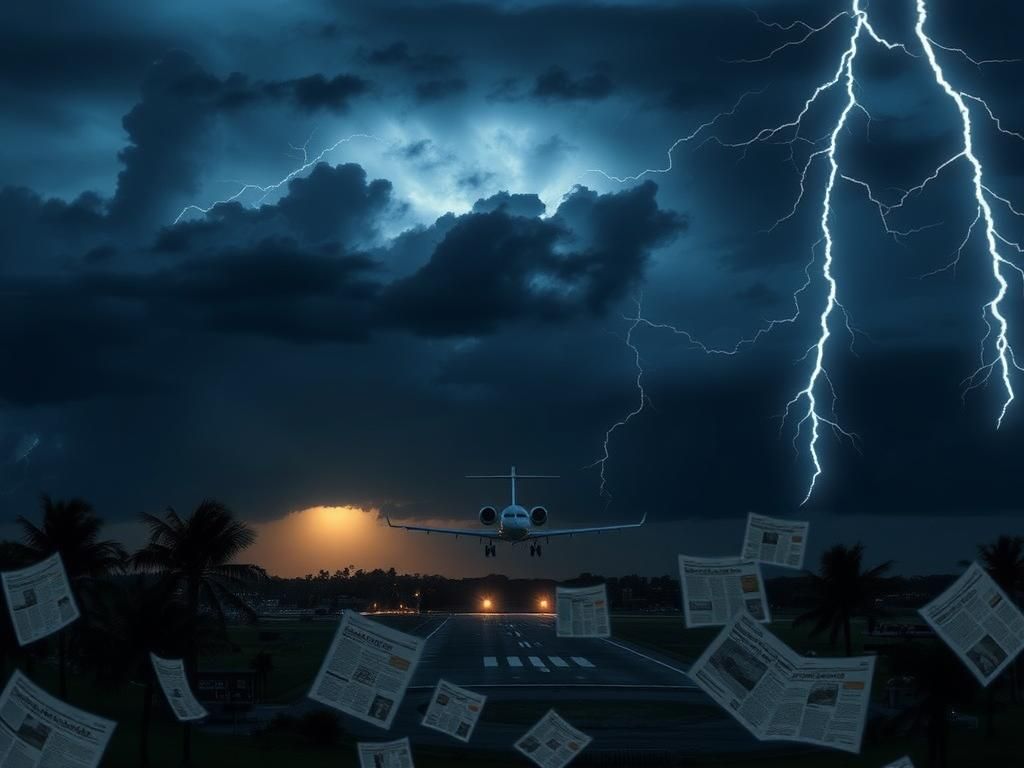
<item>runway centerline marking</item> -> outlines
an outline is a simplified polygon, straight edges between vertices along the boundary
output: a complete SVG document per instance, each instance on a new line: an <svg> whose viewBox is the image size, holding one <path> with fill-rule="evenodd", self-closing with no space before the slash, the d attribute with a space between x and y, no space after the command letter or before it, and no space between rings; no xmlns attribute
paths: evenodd
<svg viewBox="0 0 1024 768"><path fill-rule="evenodd" d="M510 667L521 667L523 666L522 662L518 656L507 656L506 658L507 662Z"/></svg>

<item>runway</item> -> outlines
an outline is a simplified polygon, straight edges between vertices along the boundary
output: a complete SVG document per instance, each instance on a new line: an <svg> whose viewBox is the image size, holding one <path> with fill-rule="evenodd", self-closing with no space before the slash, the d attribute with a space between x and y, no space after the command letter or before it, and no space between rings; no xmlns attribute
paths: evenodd
<svg viewBox="0 0 1024 768"><path fill-rule="evenodd" d="M430 637L412 684L413 688L433 688L439 678L467 687L482 688L523 687L576 687L696 689L682 666L676 662L628 645L614 639L556 637L555 616L532 614L459 614L447 617L423 628Z"/></svg>
<svg viewBox="0 0 1024 768"><path fill-rule="evenodd" d="M587 751L606 753L616 765L634 765L642 757L706 756L755 752L759 754L793 754L810 750L800 746L758 742L718 707L686 676L684 666L675 660L612 638L557 638L554 616L531 614L458 614L425 618L412 632L429 639L390 733L350 718L345 724L357 737L372 740L408 736L413 743L463 747L459 742L420 725L431 694L439 678L484 693L488 700L469 747L506 751L546 709L554 708L595 739Z"/></svg>

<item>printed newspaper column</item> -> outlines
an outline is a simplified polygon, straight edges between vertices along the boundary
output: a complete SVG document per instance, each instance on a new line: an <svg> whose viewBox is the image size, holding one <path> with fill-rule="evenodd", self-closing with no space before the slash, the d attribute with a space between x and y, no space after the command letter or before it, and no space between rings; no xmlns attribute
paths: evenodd
<svg viewBox="0 0 1024 768"><path fill-rule="evenodd" d="M742 553L743 558L784 567L801 569L803 565L809 522L774 518L750 513L747 522Z"/></svg>
<svg viewBox="0 0 1024 768"><path fill-rule="evenodd" d="M1006 668L1024 647L1024 615L976 561L947 590L919 611L924 619L961 659L983 686L987 686Z"/></svg>
<svg viewBox="0 0 1024 768"><path fill-rule="evenodd" d="M742 558L702 558L679 555L679 565L685 623L688 628L725 625L738 613L747 613L759 621L770 623L771 619L759 565L756 561Z"/></svg>
<svg viewBox="0 0 1024 768"><path fill-rule="evenodd" d="M76 708L51 696L15 669L0 697L0 765L9 768L34 768L42 764L48 768L94 768L99 765L116 723Z"/></svg>
<svg viewBox="0 0 1024 768"><path fill-rule="evenodd" d="M208 713L197 700L189 686L182 659L165 659L150 653L151 662L159 684L172 710L179 721L188 721L201 719L206 717Z"/></svg>
<svg viewBox="0 0 1024 768"><path fill-rule="evenodd" d="M886 765L882 768L915 768L910 758L905 756L896 761Z"/></svg>
<svg viewBox="0 0 1024 768"><path fill-rule="evenodd" d="M76 620L80 614L70 588L64 567L59 554L55 554L42 561L26 568L0 574L7 603L19 644L23 646L54 633Z"/></svg>
<svg viewBox="0 0 1024 768"><path fill-rule="evenodd" d="M689 674L700 687L759 740L789 740L824 746L855 753L859 752L869 703L875 657L833 658L804 658L792 650L747 613L740 613L720 633L691 668Z"/></svg>
<svg viewBox="0 0 1024 768"><path fill-rule="evenodd" d="M390 727L420 658L425 641L421 638L406 634L369 619L354 611L346 610L319 672L308 695L313 699L360 719L386 729Z"/></svg>
<svg viewBox="0 0 1024 768"><path fill-rule="evenodd" d="M549 710L528 732L515 743L515 748L541 768L562 768L575 758L593 739L573 727L553 710Z"/></svg>
<svg viewBox="0 0 1024 768"><path fill-rule="evenodd" d="M486 697L440 679L436 687L421 725L425 726L448 734L467 743L482 712Z"/></svg>
<svg viewBox="0 0 1024 768"><path fill-rule="evenodd" d="M357 743L360 764L360 768L414 768L409 739L405 738L396 741L373 743Z"/></svg>
<svg viewBox="0 0 1024 768"><path fill-rule="evenodd" d="M578 588L557 587L556 592L557 611L556 624L556 636L561 637L610 637L610 629L606 586L602 584L597 586Z"/></svg>

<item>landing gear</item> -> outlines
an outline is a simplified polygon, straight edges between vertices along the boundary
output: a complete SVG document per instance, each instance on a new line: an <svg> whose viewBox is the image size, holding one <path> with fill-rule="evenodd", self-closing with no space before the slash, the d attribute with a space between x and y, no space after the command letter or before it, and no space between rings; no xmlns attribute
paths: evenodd
<svg viewBox="0 0 1024 768"><path fill-rule="evenodd" d="M492 544L488 544L490 545L485 545L485 557L496 557L496 546Z"/></svg>
<svg viewBox="0 0 1024 768"><path fill-rule="evenodd" d="M530 550L530 554L532 558L534 556L539 557L542 555L542 548L540 544L531 545Z"/></svg>

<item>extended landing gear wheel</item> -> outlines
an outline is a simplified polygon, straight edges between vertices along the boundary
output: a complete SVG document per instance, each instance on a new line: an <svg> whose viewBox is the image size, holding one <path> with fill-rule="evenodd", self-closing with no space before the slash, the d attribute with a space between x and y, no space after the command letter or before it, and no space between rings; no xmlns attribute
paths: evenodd
<svg viewBox="0 0 1024 768"><path fill-rule="evenodd" d="M540 544L536 544L536 553L537 557L541 557L542 553L542 549Z"/></svg>
<svg viewBox="0 0 1024 768"><path fill-rule="evenodd" d="M537 551L536 553L537 548L535 545L531 545L530 548L530 556L532 557L536 556Z"/></svg>
<svg viewBox="0 0 1024 768"><path fill-rule="evenodd" d="M496 549L495 545L485 545L485 557L492 557L496 556Z"/></svg>

